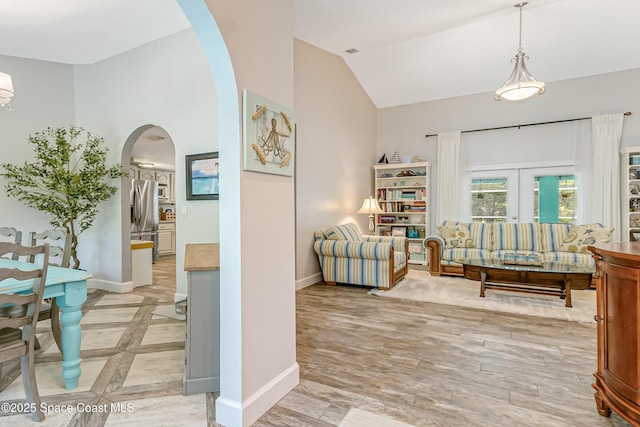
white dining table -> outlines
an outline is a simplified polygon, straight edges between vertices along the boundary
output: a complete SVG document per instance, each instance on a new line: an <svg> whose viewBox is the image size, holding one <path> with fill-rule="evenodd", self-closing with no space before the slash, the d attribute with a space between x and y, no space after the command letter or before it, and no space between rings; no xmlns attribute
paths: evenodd
<svg viewBox="0 0 640 427"><path fill-rule="evenodd" d="M56 303L60 309L62 330L61 337L63 357L62 368L62 376L66 389L71 390L77 387L81 371L80 367L81 361L80 357L82 306L87 298L87 280L93 276L87 271L53 266L49 266L48 269L43 298L56 298ZM0 293L26 293L31 292L33 280L19 281L12 279L6 279L0 283ZM18 268L24 270L36 269L36 264L26 262L0 258L0 268Z"/></svg>

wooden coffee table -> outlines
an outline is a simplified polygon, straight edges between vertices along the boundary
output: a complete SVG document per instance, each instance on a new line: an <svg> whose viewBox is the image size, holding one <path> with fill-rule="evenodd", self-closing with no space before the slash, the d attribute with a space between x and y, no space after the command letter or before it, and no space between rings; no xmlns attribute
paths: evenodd
<svg viewBox="0 0 640 427"><path fill-rule="evenodd" d="M584 290L590 287L595 268L579 265L554 262L545 262L540 265L523 265L505 264L500 260L485 260L470 258L455 260L463 265L465 279L480 280L480 297L485 297L485 289L496 289L550 295L556 295L565 300L565 307L572 307L571 290Z"/></svg>

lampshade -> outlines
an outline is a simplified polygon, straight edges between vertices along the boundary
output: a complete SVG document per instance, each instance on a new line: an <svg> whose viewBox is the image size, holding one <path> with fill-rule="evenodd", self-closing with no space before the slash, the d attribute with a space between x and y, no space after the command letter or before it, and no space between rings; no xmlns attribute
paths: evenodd
<svg viewBox="0 0 640 427"><path fill-rule="evenodd" d="M372 215L376 213L384 213L378 204L377 200L371 196L368 198L364 199L363 205L357 213L363 214L367 214Z"/></svg>
<svg viewBox="0 0 640 427"><path fill-rule="evenodd" d="M522 48L522 8L529 2L522 2L513 6L520 8L520 21L519 48L513 60L515 64L512 72L505 84L495 92L494 99L498 101L502 100L513 101L518 101L526 99L537 94L543 94L545 90L545 84L535 79L529 72L524 61L528 58Z"/></svg>
<svg viewBox="0 0 640 427"><path fill-rule="evenodd" d="M374 221L374 214L379 213L384 213L378 204L377 200L371 196L365 199L362 206L358 212L358 213L363 214L368 214L369 218L369 225L368 227L371 234L373 234L375 228Z"/></svg>
<svg viewBox="0 0 640 427"><path fill-rule="evenodd" d="M14 95L14 91L11 76L5 73L0 72L0 107L4 107L11 102L11 99Z"/></svg>

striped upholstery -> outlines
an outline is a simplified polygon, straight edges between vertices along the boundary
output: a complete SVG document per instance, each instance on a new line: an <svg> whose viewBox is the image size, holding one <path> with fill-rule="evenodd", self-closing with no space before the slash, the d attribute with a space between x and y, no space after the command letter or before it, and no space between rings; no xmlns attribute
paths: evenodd
<svg viewBox="0 0 640 427"><path fill-rule="evenodd" d="M504 223L468 223L452 221L444 221L441 225L451 227L460 224L468 225L475 248L471 249L460 248L446 249L444 240L438 235L429 236L423 241L423 245L427 248L427 242L438 242L438 245L432 246L431 250L439 248L440 252L439 263L434 261L430 263L430 271L434 274L461 274L461 268L459 273L454 270L442 270L439 266L462 266L456 261L465 258L477 258L487 260L502 260L506 252L528 254L538 254L541 260L546 262L550 261L570 264L594 266L594 262L590 255L562 251L561 246L573 224ZM602 228L602 224L587 224L586 227L597 228Z"/></svg>
<svg viewBox="0 0 640 427"><path fill-rule="evenodd" d="M362 236L354 224L347 224L329 228L323 232L314 232L314 251L317 253L324 280L330 282L389 288L392 273L396 273L406 269L407 261L406 247L407 237L398 237ZM393 260L390 259L393 247ZM392 263L394 272L390 271Z"/></svg>
<svg viewBox="0 0 640 427"><path fill-rule="evenodd" d="M538 231L535 223L495 223L495 246L491 249L496 250L513 250L539 252L540 250Z"/></svg>
<svg viewBox="0 0 640 427"><path fill-rule="evenodd" d="M543 223L538 225L538 229L540 237L540 252L554 252L558 251L572 224L561 224Z"/></svg>
<svg viewBox="0 0 640 427"><path fill-rule="evenodd" d="M541 254L540 254L543 261L547 262L548 261L559 262L569 264L575 264L588 265L595 268L595 263L593 257L590 255L578 253L566 252L546 252Z"/></svg>
<svg viewBox="0 0 640 427"><path fill-rule="evenodd" d="M452 248L450 249L445 249L442 258L442 264L451 265L462 265L454 260L459 260L464 258L468 258L488 260L492 259L492 252L488 250L482 249L453 248Z"/></svg>
<svg viewBox="0 0 640 427"><path fill-rule="evenodd" d="M327 239L332 240L347 240L362 241L363 237L360 231L356 225L352 223L345 224L334 226L324 231Z"/></svg>
<svg viewBox="0 0 640 427"><path fill-rule="evenodd" d="M405 252L406 249L405 246L407 238L398 237L384 236L367 235L363 237L364 241L379 243L391 243L393 247L395 252Z"/></svg>

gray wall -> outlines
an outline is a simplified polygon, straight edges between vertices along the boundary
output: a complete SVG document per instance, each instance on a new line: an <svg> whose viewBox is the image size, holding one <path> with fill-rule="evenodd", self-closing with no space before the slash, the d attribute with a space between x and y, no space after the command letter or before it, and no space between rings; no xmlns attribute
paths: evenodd
<svg viewBox="0 0 640 427"><path fill-rule="evenodd" d="M376 119L376 108L341 58L304 42L295 40L295 103L297 123L296 242L296 279L298 288L321 280L317 255L313 252L313 231L348 221L355 221L364 233L368 233L368 217L356 213L365 197L372 195L373 185L372 165L375 161Z"/></svg>
<svg viewBox="0 0 640 427"><path fill-rule="evenodd" d="M33 158L33 150L27 139L30 134L45 128L75 124L105 138L109 162L119 163L126 138L139 126L151 124L163 127L172 137L176 149L177 241L177 299L186 294L186 275L183 270L185 243L218 242L218 201L186 202L185 198L184 155L218 150L216 96L213 78L199 42L192 30L186 30L95 64L76 66L2 56L3 70L13 76L15 93L12 111L0 110L0 125L2 129L2 145L7 148L3 153L2 162L20 163ZM114 197L100 206L100 213L93 227L79 237L79 254L83 267L93 273L95 283L115 289L122 284L122 251L120 191ZM28 207L14 199L8 199L3 190L0 195L4 207L0 212L0 223L26 230L49 228L47 216ZM124 244L130 244L125 235Z"/></svg>
<svg viewBox="0 0 640 427"><path fill-rule="evenodd" d="M103 136L111 148L111 160L119 162L126 138L138 127L149 124L160 126L168 132L174 142L176 157L176 229L177 299L186 294L186 275L184 271L184 248L186 243L218 242L218 201L185 201L185 155L218 150L216 95L212 74L195 33L190 29L91 65L76 67L76 98L77 122ZM122 250L120 227L121 206L119 193L111 204L104 207L103 213L93 229L87 233L83 250L89 263L88 268L100 281L121 282L120 254ZM104 234L105 229L116 231Z"/></svg>
<svg viewBox="0 0 640 427"><path fill-rule="evenodd" d="M3 71L12 76L15 93L12 103L12 111L0 108L0 148L2 152L0 163L22 164L27 160L33 160L34 146L28 143L28 136L50 127L66 126L75 123L73 67L68 65L4 56L0 56ZM41 231L50 227L47 215L28 207L15 199L8 198L4 190L5 180L0 178L1 189L0 194L0 223L4 226L12 226L24 231L24 240L29 231Z"/></svg>
<svg viewBox="0 0 640 427"><path fill-rule="evenodd" d="M625 117L621 146L640 146L640 98L635 87L640 79L640 69L583 78L547 83L547 93L519 104L499 102L494 101L492 92L383 109L378 110L377 154L392 152L398 146L402 155L418 155L432 162L431 225L433 231L435 217L433 207L437 205L437 170L443 165L437 165L437 137L425 138L425 134L559 120L630 111L633 115ZM463 141L470 143L470 165L482 165L517 164L531 162L577 161L580 157L581 142L583 126L590 126L588 121L557 125L549 125L511 130L490 131L463 135Z"/></svg>

